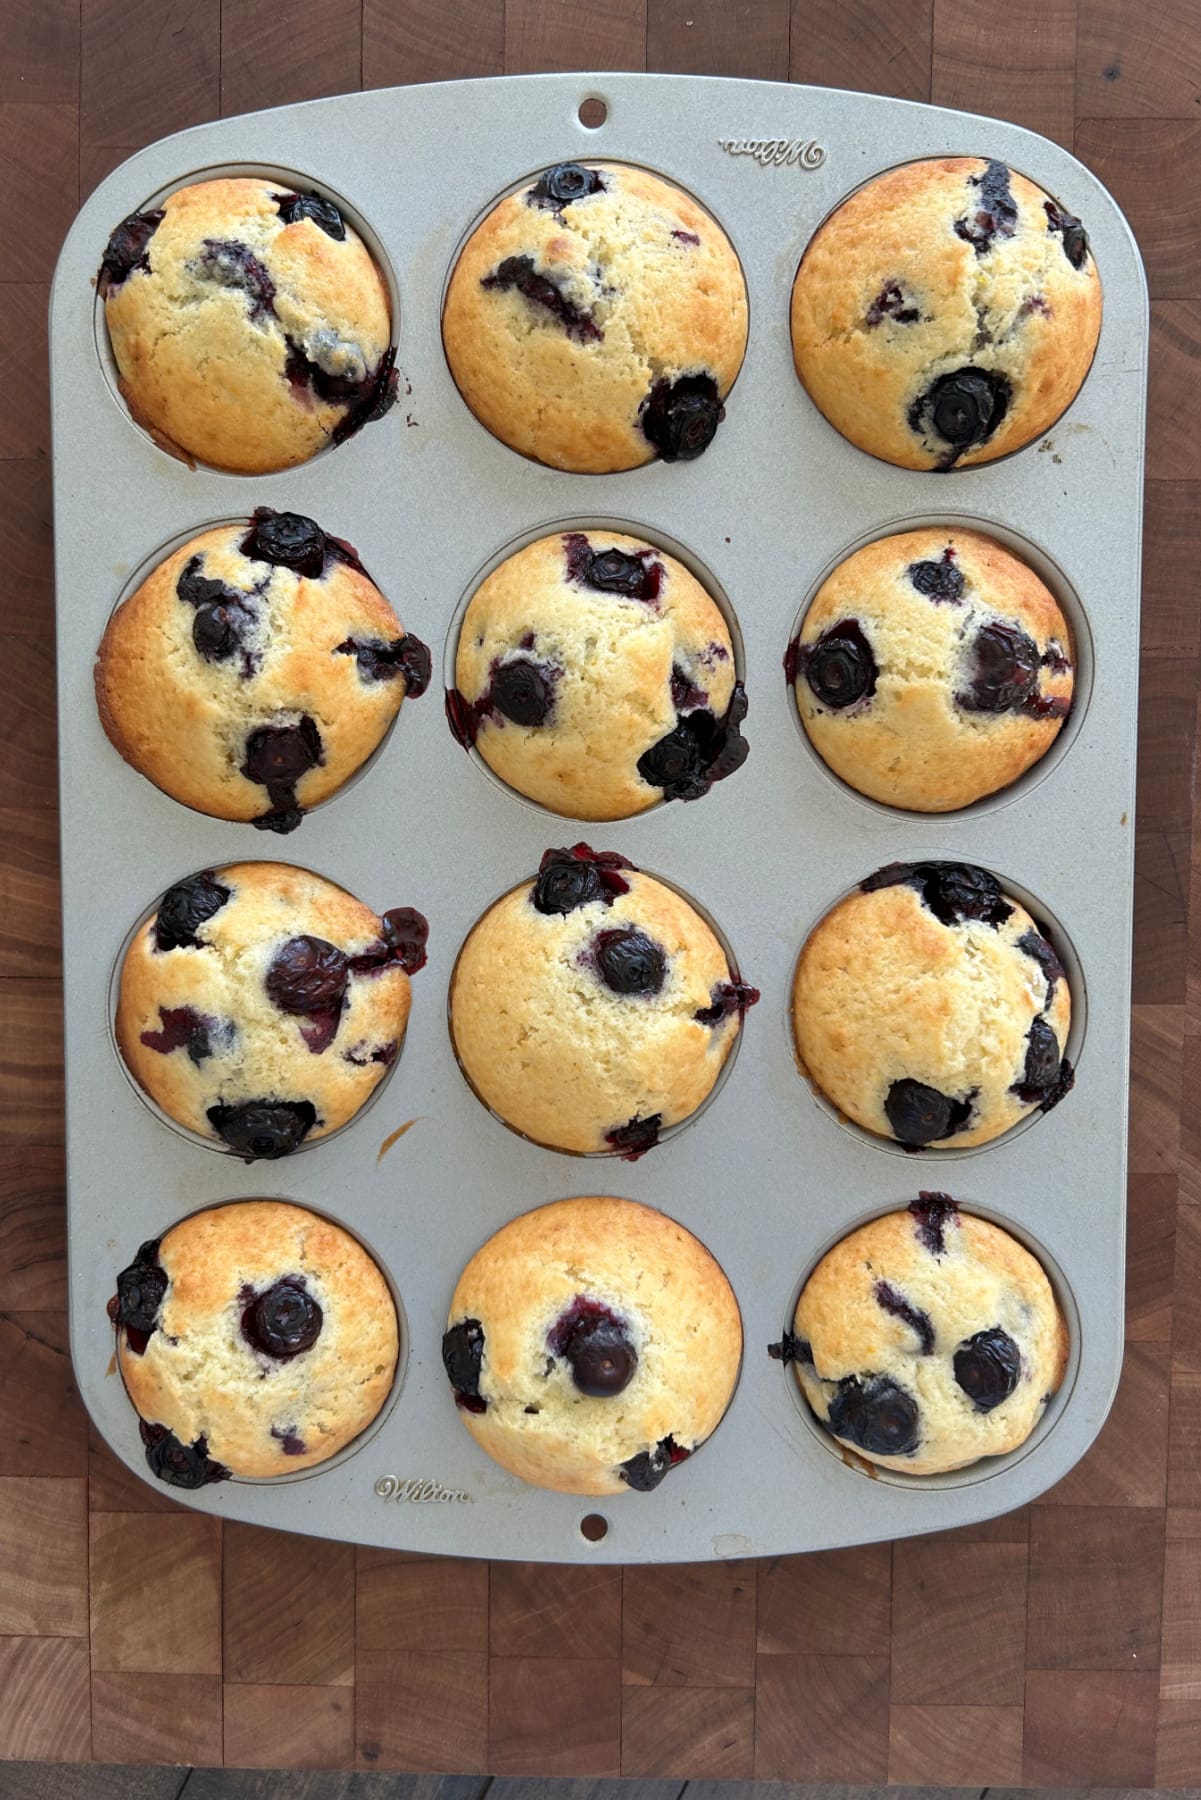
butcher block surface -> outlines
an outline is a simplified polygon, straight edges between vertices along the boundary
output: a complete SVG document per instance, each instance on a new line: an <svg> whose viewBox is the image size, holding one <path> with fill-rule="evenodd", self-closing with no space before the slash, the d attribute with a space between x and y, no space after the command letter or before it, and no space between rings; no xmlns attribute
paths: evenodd
<svg viewBox="0 0 1201 1800"><path fill-rule="evenodd" d="M1201 1770L1201 807L1194 781L1201 637L1201 38L1191 0L813 0L412 0L0 0L0 173L6 222L0 272L0 611L6 703L0 710L0 1686L0 1756L10 1759L664 1778L667 1796L686 1778L954 1786L1192 1786ZM687 71L858 88L1010 118L1071 148L1113 191L1139 236L1153 300L1138 795L1126 1364L1115 1410L1087 1459L1035 1506L971 1530L808 1557L661 1569L559 1568L432 1559L308 1540L197 1516L128 1474L91 1430L75 1391L67 1346L49 434L45 319L54 260L78 204L112 168L149 141L202 120L368 86L572 68Z"/></svg>

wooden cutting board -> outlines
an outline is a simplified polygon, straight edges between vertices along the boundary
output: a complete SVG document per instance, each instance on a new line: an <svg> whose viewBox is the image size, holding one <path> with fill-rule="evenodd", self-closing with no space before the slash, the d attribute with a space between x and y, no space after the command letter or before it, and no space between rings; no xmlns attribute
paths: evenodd
<svg viewBox="0 0 1201 1800"><path fill-rule="evenodd" d="M580 1775L997 1786L1190 1785L1201 1773L1201 799L1193 794L1201 640L1201 41L1193 0L815 0L587 0L0 0L0 166L6 227L0 277L0 566L5 702L0 713L0 1381L0 1757ZM1138 838L1127 1363L1116 1410L1089 1458L1037 1506L972 1531L802 1559L622 1571L478 1565L316 1543L198 1517L140 1484L90 1436L66 1354L62 1095L46 307L55 256L79 200L133 150L179 126L367 85L584 67L690 71L854 86L1011 118L1069 146L1113 189L1140 237L1153 298Z"/></svg>

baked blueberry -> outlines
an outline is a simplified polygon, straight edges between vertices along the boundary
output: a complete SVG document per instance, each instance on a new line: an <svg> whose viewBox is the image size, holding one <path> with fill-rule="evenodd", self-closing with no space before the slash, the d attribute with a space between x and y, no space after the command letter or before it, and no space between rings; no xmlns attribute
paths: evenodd
<svg viewBox="0 0 1201 1800"><path fill-rule="evenodd" d="M261 506L253 514L250 530L241 545L242 554L253 560L287 568L304 578L317 579L324 574L327 552L326 536L315 521L302 515L275 511Z"/></svg>
<svg viewBox="0 0 1201 1800"><path fill-rule="evenodd" d="M110 236L102 261L97 288L102 298L126 280L135 269L149 270L148 244L165 216L162 209L130 216L114 229Z"/></svg>
<svg viewBox="0 0 1201 1800"><path fill-rule="evenodd" d="M933 1354L935 1343L935 1329L929 1313L912 1305L894 1286L883 1280L878 1280L874 1286L874 1296L881 1309L903 1321L917 1336L921 1355L926 1356Z"/></svg>
<svg viewBox="0 0 1201 1800"><path fill-rule="evenodd" d="M553 688L550 673L545 666L525 657L516 657L500 665L493 676L490 693L492 706L512 722L523 727L538 727L546 722L553 707Z"/></svg>
<svg viewBox="0 0 1201 1800"><path fill-rule="evenodd" d="M1031 929L1018 938L1018 948L1035 961L1043 972L1047 982L1045 1007L1049 1008L1053 1000L1057 983L1067 979L1066 972L1062 963L1045 933Z"/></svg>
<svg viewBox="0 0 1201 1800"><path fill-rule="evenodd" d="M371 682L389 681L400 675L404 677L406 698L417 699L427 690L432 673L432 657L427 645L410 633L392 641L349 639L335 647L335 654L354 654L362 679Z"/></svg>
<svg viewBox="0 0 1201 1800"><path fill-rule="evenodd" d="M604 336L588 310L580 308L564 292L556 281L536 269L533 259L527 255L506 257L492 273L482 279L481 286L487 289L515 289L532 305L548 312L558 321L569 336L581 342L598 341Z"/></svg>
<svg viewBox="0 0 1201 1800"><path fill-rule="evenodd" d="M484 1331L479 1320L469 1318L448 1329L442 1338L442 1357L444 1368L454 1390L456 1403L466 1410L479 1413L487 1409L487 1401L480 1395L479 1384L485 1341Z"/></svg>
<svg viewBox="0 0 1201 1800"><path fill-rule="evenodd" d="M992 1327L976 1333L957 1348L953 1357L955 1380L979 1413L988 1413L1008 1399L1017 1386L1021 1373L1021 1354L1013 1338L999 1327Z"/></svg>
<svg viewBox="0 0 1201 1800"><path fill-rule="evenodd" d="M954 227L957 236L972 244L978 257L982 257L992 250L998 238L1012 238L1017 225L1018 213L1010 188L1010 171L1004 163L992 159L981 174L969 177L968 187L976 190L975 203L969 213L956 220Z"/></svg>
<svg viewBox="0 0 1201 1800"><path fill-rule="evenodd" d="M908 1211L914 1222L914 1233L920 1243L934 1256L941 1256L946 1252L948 1227L959 1225L959 1208L949 1195L930 1191L921 1191L917 1200L909 1204Z"/></svg>
<svg viewBox="0 0 1201 1800"><path fill-rule="evenodd" d="M861 1377L853 1375L841 1379L829 1404L828 1423L834 1435L850 1442L872 1456L907 1456L917 1450L920 1441L918 1405L912 1394L888 1377L880 1374L868 1374Z"/></svg>
<svg viewBox="0 0 1201 1800"><path fill-rule="evenodd" d="M273 195L281 219L288 225L307 219L315 224L332 239L341 242L346 240L346 228L338 207L331 201L313 194L290 193Z"/></svg>
<svg viewBox="0 0 1201 1800"><path fill-rule="evenodd" d="M949 926L972 920L999 927L1011 917L1014 908L1005 900L995 876L978 866L945 862L888 865L863 881L860 890L866 893L903 883L913 886L940 923Z"/></svg>
<svg viewBox="0 0 1201 1800"><path fill-rule="evenodd" d="M653 603L658 599L665 571L663 564L649 547L634 551L612 547L596 549L586 533L566 533L563 539L566 555L567 578L595 590Z"/></svg>
<svg viewBox="0 0 1201 1800"><path fill-rule="evenodd" d="M198 1067L211 1055L214 1022L200 1015L191 1007L166 1008L159 1006L160 1029L140 1033L140 1043L161 1054L168 1054L177 1049L185 1048L191 1061Z"/></svg>
<svg viewBox="0 0 1201 1800"><path fill-rule="evenodd" d="M1088 237L1081 221L1051 201L1045 201L1044 208L1048 222L1047 231L1061 234L1064 255L1075 270L1082 270L1089 254Z"/></svg>
<svg viewBox="0 0 1201 1800"><path fill-rule="evenodd" d="M916 433L938 439L950 447L939 466L947 469L965 452L987 442L993 435L1007 413L1013 388L1007 376L997 371L965 366L939 378L913 402L909 412L909 424Z"/></svg>
<svg viewBox="0 0 1201 1800"><path fill-rule="evenodd" d="M156 947L160 952L184 947L197 948L203 947L196 935L202 925L216 914L231 898L231 890L220 883L211 872L203 872L177 883L166 892L159 904L154 930Z"/></svg>
<svg viewBox="0 0 1201 1800"><path fill-rule="evenodd" d="M140 1344L131 1340L131 1346L137 1351L144 1351L146 1338L157 1328L159 1310L168 1285L168 1277L158 1261L160 1239L144 1242L139 1248L133 1262L118 1274L115 1302L109 1302L110 1315L115 1323L142 1340Z"/></svg>
<svg viewBox="0 0 1201 1800"><path fill-rule="evenodd" d="M909 579L918 592L935 601L956 604L964 597L965 579L962 569L958 566L954 549L949 545L939 560L921 560L910 565L908 571Z"/></svg>
<svg viewBox="0 0 1201 1800"><path fill-rule="evenodd" d="M866 316L866 323L869 329L877 328L886 318L898 324L906 325L918 322L921 316L919 307L911 300L907 300L900 283L890 282L884 286L869 307Z"/></svg>
<svg viewBox="0 0 1201 1800"><path fill-rule="evenodd" d="M693 1015L696 1022L712 1027L718 1025L726 1018L736 1013L741 1019L750 1007L758 1003L761 997L759 989L737 980L715 984L711 990L709 1006L697 1010Z"/></svg>
<svg viewBox="0 0 1201 1800"><path fill-rule="evenodd" d="M316 1109L310 1101L288 1102L257 1100L231 1105L220 1103L207 1109L206 1115L213 1128L233 1152L248 1162L262 1159L273 1160L294 1151L303 1141L316 1122Z"/></svg>
<svg viewBox="0 0 1201 1800"><path fill-rule="evenodd" d="M654 383L639 415L640 428L664 461L693 460L702 454L712 441L724 413L716 382L710 374L679 376L674 381L660 380Z"/></svg>
<svg viewBox="0 0 1201 1800"><path fill-rule="evenodd" d="M348 957L333 944L312 935L300 935L287 941L275 955L267 972L265 984L269 997L281 1010L291 1014L309 1014L340 1006L346 991L349 968Z"/></svg>
<svg viewBox="0 0 1201 1800"><path fill-rule="evenodd" d="M286 1361L312 1349L322 1330L323 1310L313 1295L309 1293L303 1276L293 1275L278 1280L263 1292L256 1294L250 1289L245 1299L241 1319L241 1328L244 1336L254 1349L278 1361Z"/></svg>
<svg viewBox="0 0 1201 1800"><path fill-rule="evenodd" d="M688 1458L690 1452L676 1445L671 1435L660 1440L652 1450L641 1452L620 1464L618 1471L623 1481L632 1489L639 1492L650 1492L659 1486L674 1465Z"/></svg>
<svg viewBox="0 0 1201 1800"><path fill-rule="evenodd" d="M651 997L661 992L667 976L667 958L662 948L637 927L619 927L599 933L594 944L596 967L602 981L612 992L625 997Z"/></svg>
<svg viewBox="0 0 1201 1800"><path fill-rule="evenodd" d="M192 1444L184 1444L163 1426L142 1420L139 1425L140 1433L146 1452L146 1461L152 1473L166 1484L185 1490L194 1490L208 1484L229 1479L232 1471L208 1456L208 1441L202 1433Z"/></svg>
<svg viewBox="0 0 1201 1800"><path fill-rule="evenodd" d="M573 162L567 162L552 167L544 171L526 194L527 205L549 205L556 210L601 191L605 188L604 179L598 171Z"/></svg>
<svg viewBox="0 0 1201 1800"><path fill-rule="evenodd" d="M565 915L597 899L609 901L629 891L629 885L619 871L633 868L629 861L615 852L594 853L586 844L578 844L572 848L548 849L541 858L539 874L531 893L532 904L540 913Z"/></svg>
<svg viewBox="0 0 1201 1800"><path fill-rule="evenodd" d="M645 1117L633 1116L622 1125L616 1127L605 1133L605 1140L612 1150L624 1160L632 1162L637 1160L659 1142L659 1135L662 1128L662 1116L658 1113Z"/></svg>
<svg viewBox="0 0 1201 1800"><path fill-rule="evenodd" d="M570 1366L574 1385L589 1397L606 1398L619 1394L628 1386L638 1365L637 1353L624 1325L607 1307L579 1295L568 1311L557 1320L548 1337L548 1346L555 1356L564 1358Z"/></svg>
<svg viewBox="0 0 1201 1800"><path fill-rule="evenodd" d="M323 744L315 722L307 713L294 725L257 727L248 734L241 774L266 787L273 811L254 821L259 827L284 832L292 830L300 823L301 813L296 803L295 783L310 769L323 761Z"/></svg>
<svg viewBox="0 0 1201 1800"><path fill-rule="evenodd" d="M1057 1038L1044 1017L1038 1017L1033 1020L1028 1033L1023 1071L1013 1090L1022 1099L1031 1103L1039 1103L1056 1086L1061 1070L1061 1055Z"/></svg>
<svg viewBox="0 0 1201 1800"><path fill-rule="evenodd" d="M894 1136L908 1146L921 1147L954 1134L966 1125L971 1115L971 1101L958 1101L910 1077L892 1082L884 1102L884 1109Z"/></svg>
<svg viewBox="0 0 1201 1800"><path fill-rule="evenodd" d="M771 1358L784 1364L796 1362L813 1365L813 1352L809 1342L791 1331L785 1329L780 1340L767 1346L768 1353Z"/></svg>
<svg viewBox="0 0 1201 1800"><path fill-rule="evenodd" d="M847 618L840 621L824 633L813 645L802 647L797 659L798 672L802 670L813 694L825 706L840 710L874 694L879 671L870 645L857 620Z"/></svg>
<svg viewBox="0 0 1201 1800"><path fill-rule="evenodd" d="M192 630L193 642L199 654L208 661L219 662L226 661L241 649L246 630L253 622L252 615L239 603L221 603L201 606L196 610Z"/></svg>
<svg viewBox="0 0 1201 1800"><path fill-rule="evenodd" d="M252 322L258 324L275 315L276 286L266 268L245 244L232 240L206 239L196 263L197 273L220 286L238 289L246 295L249 316Z"/></svg>

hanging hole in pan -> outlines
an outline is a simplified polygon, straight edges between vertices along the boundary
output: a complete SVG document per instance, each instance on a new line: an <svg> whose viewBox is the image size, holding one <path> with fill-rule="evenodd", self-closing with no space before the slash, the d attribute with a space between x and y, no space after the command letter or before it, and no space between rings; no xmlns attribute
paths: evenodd
<svg viewBox="0 0 1201 1800"><path fill-rule="evenodd" d="M578 118L581 125L590 130L597 129L605 123L608 115L608 109L606 103L598 97L593 96L584 99L579 108Z"/></svg>
<svg viewBox="0 0 1201 1800"><path fill-rule="evenodd" d="M609 1523L603 1515L592 1513L584 1516L579 1523L579 1531L581 1536L590 1543L596 1543L601 1541L608 1535Z"/></svg>

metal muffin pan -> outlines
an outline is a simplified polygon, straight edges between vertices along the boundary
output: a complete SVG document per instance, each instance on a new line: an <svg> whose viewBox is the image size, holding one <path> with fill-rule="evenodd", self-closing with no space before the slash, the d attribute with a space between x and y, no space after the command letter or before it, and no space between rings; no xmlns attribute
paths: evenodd
<svg viewBox="0 0 1201 1800"><path fill-rule="evenodd" d="M51 308L59 641L72 1346L83 1399L118 1456L149 1480L104 1305L137 1244L202 1206L238 1197L285 1197L338 1218L376 1253L402 1301L407 1328L398 1387L378 1428L324 1467L284 1482L229 1481L180 1498L213 1515L410 1550L556 1561L662 1561L797 1552L969 1524L1020 1506L1064 1476L1098 1433L1116 1389L1122 1354L1127 1056L1147 293L1128 224L1098 181L1059 146L1014 126L870 95L695 77L567 74L372 91L194 128L137 154L84 205L60 259ZM125 765L104 738L92 697L92 659L111 608L133 570L179 535L264 505L306 513L350 541L439 666L467 590L507 544L588 519L676 544L729 597L745 650L750 761L697 804L671 803L611 827L554 818L505 790L451 739L436 691L407 706L365 774L283 840L187 811ZM814 228L857 185L901 161L945 152L997 156L1032 177L1085 220L1105 288L1100 350L1080 396L1044 439L1000 462L944 476L899 470L859 452L827 426L794 377L787 329L790 283ZM497 195L547 164L573 157L636 162L678 181L715 213L741 257L750 293L750 347L721 429L701 460L601 477L558 473L517 456L478 425L455 390L440 343L439 299L463 235ZM108 374L92 282L109 230L156 193L226 170L293 171L366 224L398 294L402 400L384 421L294 471L256 478L191 469L163 454L126 414ZM190 871L255 856L303 863L380 908L415 904L431 921L429 964L417 977L405 1051L371 1111L300 1157L250 1168L168 1130L131 1092L107 1029L112 965L133 923L159 892ZM653 1203L695 1231L726 1269L742 1309L746 1348L736 1397L711 1442L652 1493L592 1502L522 1486L478 1451L456 1417L438 1355L449 1295L466 1258L500 1225L536 1203L600 1190ZM446 986L463 937L487 904L535 868L544 847L585 838L673 881L715 917L761 995L724 1088L696 1120L639 1162L572 1158L528 1143L489 1116L460 1075L446 1027ZM900 1154L841 1125L797 1075L788 1020L792 968L805 933L838 896L884 862L916 856L978 861L1032 899L1071 958L1078 1021L1089 1020L1076 1089L1055 1112L975 1153ZM844 789L805 747L780 664L801 607L828 565L866 538L943 517L1025 544L1071 614L1088 661L1087 696L1066 748L1016 789L949 817L892 814ZM867 1478L812 1428L768 1346L788 1320L801 1278L834 1237L932 1187L1006 1224L1043 1256L1072 1323L1072 1359L1061 1391L1023 1450L942 1479ZM603 100L608 119L590 131L577 116L585 98Z"/></svg>

